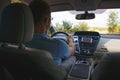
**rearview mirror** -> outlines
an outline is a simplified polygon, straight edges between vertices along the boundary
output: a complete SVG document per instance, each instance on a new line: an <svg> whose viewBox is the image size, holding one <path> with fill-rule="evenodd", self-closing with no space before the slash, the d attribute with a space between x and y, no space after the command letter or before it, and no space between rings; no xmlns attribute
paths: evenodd
<svg viewBox="0 0 120 80"><path fill-rule="evenodd" d="M95 18L95 14L93 13L88 13L87 11L83 14L77 14L76 17L77 20L83 20L90 19L94 19Z"/></svg>

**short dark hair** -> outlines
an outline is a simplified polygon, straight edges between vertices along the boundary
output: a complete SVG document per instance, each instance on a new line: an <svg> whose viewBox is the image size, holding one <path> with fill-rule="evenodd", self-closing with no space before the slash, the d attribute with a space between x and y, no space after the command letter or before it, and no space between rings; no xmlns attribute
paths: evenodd
<svg viewBox="0 0 120 80"><path fill-rule="evenodd" d="M47 2L40 0L42 1L39 1L35 0L31 2L30 5L29 5L32 11L34 20L34 24L39 23L40 23L44 20L46 16L50 16L51 11L50 10L49 4Z"/></svg>

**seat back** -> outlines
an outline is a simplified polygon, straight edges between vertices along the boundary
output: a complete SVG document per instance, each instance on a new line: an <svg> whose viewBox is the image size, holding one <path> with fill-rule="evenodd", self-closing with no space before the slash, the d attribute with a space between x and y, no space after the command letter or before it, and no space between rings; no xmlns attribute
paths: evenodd
<svg viewBox="0 0 120 80"><path fill-rule="evenodd" d="M14 79L11 74L12 73L9 73L7 69L5 67L1 66L0 67L0 80L14 80Z"/></svg>
<svg viewBox="0 0 120 80"><path fill-rule="evenodd" d="M33 36L34 26L33 20L32 13L29 7L26 5L22 3L12 3L5 8L2 13L1 23L0 30L0 41L2 44L0 47L0 65L4 67L11 75L14 79L15 80L62 80L65 78L66 74L66 72L61 68L56 65L51 56L48 52L32 48L25 47L23 43L27 42L31 40ZM14 44L19 44L18 46Z"/></svg>
<svg viewBox="0 0 120 80"><path fill-rule="evenodd" d="M92 76L92 80L120 80L120 53L108 53L110 54L105 54L102 59L100 63L96 66L94 71L93 72Z"/></svg>

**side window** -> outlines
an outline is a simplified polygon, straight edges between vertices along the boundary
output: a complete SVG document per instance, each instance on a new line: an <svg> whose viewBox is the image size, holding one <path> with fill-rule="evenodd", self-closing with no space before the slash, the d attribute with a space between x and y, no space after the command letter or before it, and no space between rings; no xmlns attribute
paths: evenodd
<svg viewBox="0 0 120 80"><path fill-rule="evenodd" d="M11 3L20 2L20 3L24 0L11 0Z"/></svg>
<svg viewBox="0 0 120 80"><path fill-rule="evenodd" d="M11 3L23 3L28 5L28 3L23 0L11 0Z"/></svg>
<svg viewBox="0 0 120 80"><path fill-rule="evenodd" d="M50 37L53 33L57 32L57 31L53 25L51 23L51 26L49 30L48 29L48 34Z"/></svg>

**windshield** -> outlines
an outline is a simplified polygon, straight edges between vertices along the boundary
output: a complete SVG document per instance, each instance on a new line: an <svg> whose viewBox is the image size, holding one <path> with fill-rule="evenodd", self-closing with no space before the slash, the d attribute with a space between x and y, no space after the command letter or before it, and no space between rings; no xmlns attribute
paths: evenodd
<svg viewBox="0 0 120 80"><path fill-rule="evenodd" d="M55 27L57 31L61 31L69 33L73 33L77 31L97 31L101 34L120 34L120 9L108 9L106 10L98 10L94 11L95 13L95 17L94 19L82 20L77 20L76 21L75 16L78 14L83 12L78 11L80 12L74 11L66 11L56 12L52 12L52 25L54 25L54 27Z"/></svg>

